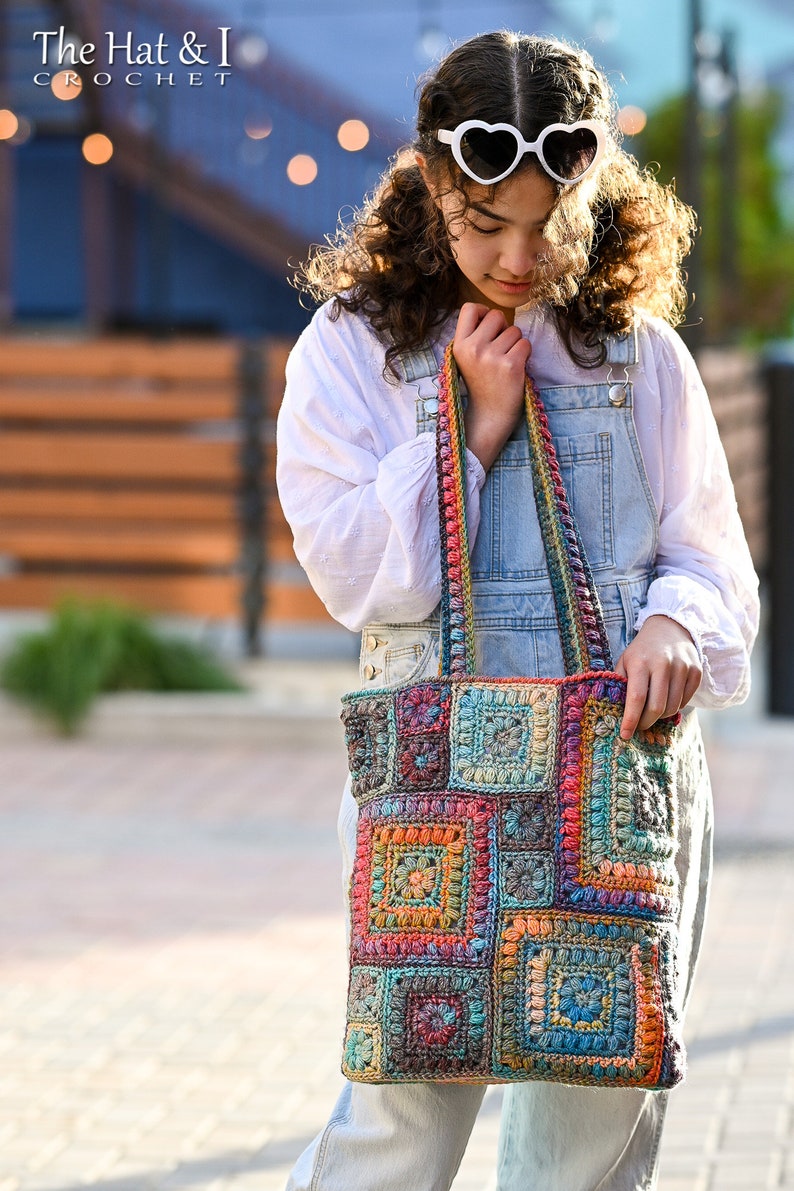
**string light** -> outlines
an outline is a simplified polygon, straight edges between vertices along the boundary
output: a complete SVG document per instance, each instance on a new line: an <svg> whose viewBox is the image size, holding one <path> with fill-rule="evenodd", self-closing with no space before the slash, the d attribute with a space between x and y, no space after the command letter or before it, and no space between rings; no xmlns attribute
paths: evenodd
<svg viewBox="0 0 794 1191"><path fill-rule="evenodd" d="M634 105L624 105L619 111L617 121L620 131L625 135L632 136L640 134L646 126L647 122L647 113L641 108Z"/></svg>
<svg viewBox="0 0 794 1191"><path fill-rule="evenodd" d="M21 115L18 119L18 127L16 132L10 139L8 143L15 145L22 145L32 137L34 129L33 125L29 119Z"/></svg>
<svg viewBox="0 0 794 1191"><path fill-rule="evenodd" d="M318 169L315 159L307 154L297 154L290 159L287 166L287 176L292 183L298 186L310 185L317 177Z"/></svg>
<svg viewBox="0 0 794 1191"><path fill-rule="evenodd" d="M109 161L113 154L113 144L109 137L101 133L92 133L85 138L82 145L83 156L88 163L94 165L101 165Z"/></svg>
<svg viewBox="0 0 794 1191"><path fill-rule="evenodd" d="M235 62L243 69L254 69L262 65L268 56L269 48L267 41L260 33L252 32L247 34L238 42L234 51Z"/></svg>
<svg viewBox="0 0 794 1191"><path fill-rule="evenodd" d="M12 140L16 135L19 129L19 121L16 115L10 109L0 109L0 140Z"/></svg>
<svg viewBox="0 0 794 1191"><path fill-rule="evenodd" d="M267 116L262 116L258 117L250 117L245 120L244 125L246 136L252 140L261 140L266 138L271 134L273 127L272 120Z"/></svg>
<svg viewBox="0 0 794 1191"><path fill-rule="evenodd" d="M370 135L369 129L365 123L358 119L349 119L341 124L338 130L337 137L340 146L347 151L353 152L361 150L369 143Z"/></svg>
<svg viewBox="0 0 794 1191"><path fill-rule="evenodd" d="M79 97L83 87L82 78L72 69L60 71L52 77L50 85L53 95L58 99L64 101L70 101Z"/></svg>

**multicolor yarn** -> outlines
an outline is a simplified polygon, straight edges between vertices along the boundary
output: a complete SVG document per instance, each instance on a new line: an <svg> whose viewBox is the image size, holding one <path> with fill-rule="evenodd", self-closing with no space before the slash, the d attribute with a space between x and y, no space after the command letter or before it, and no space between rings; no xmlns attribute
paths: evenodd
<svg viewBox="0 0 794 1191"><path fill-rule="evenodd" d="M442 599L442 672L438 680L348 695L343 708L353 793L360 809L351 888L351 971L343 1071L352 1081L377 1082L432 1080L487 1083L539 1078L574 1084L666 1088L682 1079L684 1066L675 971L675 925L678 909L674 745L681 732L672 720L621 741L626 682L606 668L609 658L598 601L567 505L538 395L527 390L528 425L538 477L535 490L549 564L562 607L572 598L576 619L566 647L566 666L581 658L588 666L561 679L492 679L475 677L465 512L462 422L449 355L442 376L438 440L444 583Z"/></svg>
<svg viewBox="0 0 794 1191"><path fill-rule="evenodd" d="M545 410L533 381L526 377L525 406L536 507L550 575L566 674L611 668L611 653L597 592L565 490ZM457 374L451 344L447 347L439 379L439 404L437 430L438 473L444 497L440 504L442 555L442 614L448 609L448 625L442 620L441 673L475 673L475 661L470 570L465 505L465 443Z"/></svg>
<svg viewBox="0 0 794 1191"><path fill-rule="evenodd" d="M441 673L474 673L476 668L468 532L465 505L466 454L462 411L456 370L450 343L439 377L439 403L436 434L440 527L442 594L442 615L440 649Z"/></svg>

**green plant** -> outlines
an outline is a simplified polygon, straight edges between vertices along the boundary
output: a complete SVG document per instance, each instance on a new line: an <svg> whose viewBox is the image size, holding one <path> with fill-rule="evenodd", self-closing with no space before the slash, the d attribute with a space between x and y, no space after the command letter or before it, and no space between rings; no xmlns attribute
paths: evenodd
<svg viewBox="0 0 794 1191"><path fill-rule="evenodd" d="M794 223L783 199L783 170L775 148L784 113L781 97L772 91L739 97L731 124L725 112L705 110L701 115L702 153L700 160L702 194L698 214L701 227L702 276L696 314L703 317L710 342L723 342L738 338L755 342L790 334L794 317ZM668 98L650 115L644 132L635 139L633 150L642 164L657 163L659 181L681 180L684 172L685 125L689 115L685 96ZM729 282L725 270L726 254L731 254L734 275ZM733 174L726 173L728 152L733 162Z"/></svg>
<svg viewBox="0 0 794 1191"><path fill-rule="evenodd" d="M244 688L203 649L183 640L160 637L139 613L108 602L86 603L71 599L59 605L47 630L22 636L0 667L0 683L9 693L54 720L64 735L75 735L98 693L125 690L172 691L238 691Z"/></svg>

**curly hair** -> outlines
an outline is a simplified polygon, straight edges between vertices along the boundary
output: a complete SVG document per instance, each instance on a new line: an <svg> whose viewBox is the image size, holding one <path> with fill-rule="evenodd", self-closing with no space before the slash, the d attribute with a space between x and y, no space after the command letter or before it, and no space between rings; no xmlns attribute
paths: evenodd
<svg viewBox="0 0 794 1191"><path fill-rule="evenodd" d="M313 252L296 276L296 283L319 301L334 298L332 313L363 311L387 347L386 362L392 372L398 354L420 346L460 303L462 276L456 264L448 226L424 178L431 180L437 193L456 193L463 219L471 202L472 184L435 134L469 119L512 124L532 143L548 125L595 118L608 129L606 154L593 172L574 186L555 184L556 198L542 234L547 246L533 276L532 304L545 303L553 310L569 353L577 363L594 368L605 360L604 336L629 329L639 308L677 325L682 319L687 300L682 263L695 235L695 214L620 147L612 90L588 53L555 39L498 31L473 38L452 50L426 79L419 95L416 140L398 153L375 190L349 224ZM499 183L486 187L474 183L479 201L485 189L492 202ZM516 172L540 168L530 154Z"/></svg>

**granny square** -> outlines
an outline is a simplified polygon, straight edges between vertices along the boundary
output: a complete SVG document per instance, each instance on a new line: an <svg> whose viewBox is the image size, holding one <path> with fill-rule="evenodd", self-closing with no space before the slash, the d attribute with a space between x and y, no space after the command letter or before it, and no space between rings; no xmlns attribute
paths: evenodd
<svg viewBox="0 0 794 1191"><path fill-rule="evenodd" d="M446 789L449 769L449 754L447 734L439 731L430 731L423 733L411 734L399 739L397 744L395 784L398 789L411 790L431 789L442 790Z"/></svg>
<svg viewBox="0 0 794 1191"><path fill-rule="evenodd" d="M664 722L648 732L638 732L626 743L619 736L621 709L610 696L609 683L601 683L601 693L584 684L565 692L562 714L563 752L560 777L559 862L561 903L576 909L600 909L639 916L674 915L677 902L677 876L675 866L675 789L666 746L672 726Z"/></svg>
<svg viewBox="0 0 794 1191"><path fill-rule="evenodd" d="M556 685L528 684L523 686L484 682L469 682L454 689L451 716L451 751L449 784L452 789L495 792L548 790L551 786L556 758L556 726L558 695Z"/></svg>
<svg viewBox="0 0 794 1191"><path fill-rule="evenodd" d="M512 849L554 849L554 799L551 791L542 789L526 795L514 795L509 793L499 800L499 836L500 846Z"/></svg>
<svg viewBox="0 0 794 1191"><path fill-rule="evenodd" d="M451 697L449 685L444 683L423 683L398 691L396 698L397 731L400 738L414 733L443 732L449 728L449 712Z"/></svg>
<svg viewBox="0 0 794 1191"><path fill-rule="evenodd" d="M654 924L617 918L592 918L553 911L504 913L496 971L495 1006L495 1065L507 1077L523 1070L535 1078L585 1084L608 1083L618 1077L628 1084L657 1083L664 1063L667 1076L681 1060L678 1050L665 1035L665 1010L657 961L662 955L662 967L671 963L669 931Z"/></svg>
<svg viewBox="0 0 794 1191"><path fill-rule="evenodd" d="M506 907L531 909L552 906L554 891L554 858L552 854L535 851L509 852L503 850L500 857L501 893L501 904Z"/></svg>
<svg viewBox="0 0 794 1191"><path fill-rule="evenodd" d="M342 712L353 796L361 803L390 788L391 766L395 750L395 730L393 696L383 695L352 701L344 705Z"/></svg>
<svg viewBox="0 0 794 1191"><path fill-rule="evenodd" d="M383 1067L386 1075L411 1080L434 1073L436 1078L447 1076L453 1079L464 1071L467 1075L486 1074L490 1055L491 1013L488 973L451 968L425 969L417 967L389 974L386 1017L382 1027L384 1046Z"/></svg>
<svg viewBox="0 0 794 1191"><path fill-rule="evenodd" d="M404 959L416 963L452 960L466 966L481 965L492 955L495 935L496 867L496 809L492 800L447 794L406 796L376 799L362 808L359 819L356 855L351 883L352 915L351 951L356 963L379 961L397 963Z"/></svg>

